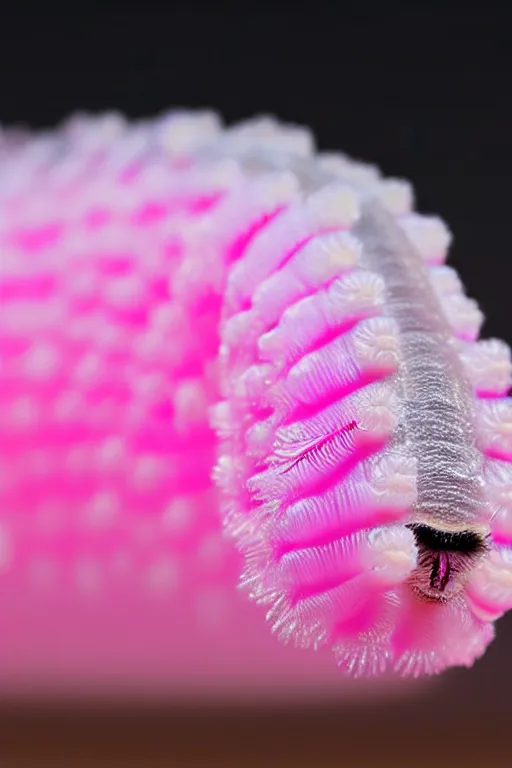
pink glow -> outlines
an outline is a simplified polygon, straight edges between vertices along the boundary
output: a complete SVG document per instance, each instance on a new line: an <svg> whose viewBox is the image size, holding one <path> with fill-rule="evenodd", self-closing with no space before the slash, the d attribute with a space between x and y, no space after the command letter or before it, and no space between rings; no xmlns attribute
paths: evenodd
<svg viewBox="0 0 512 768"><path fill-rule="evenodd" d="M70 687L74 690L131 683L183 695L305 687L322 692L339 689L328 654L312 655L306 664L302 653L284 648L268 632L258 609L247 602L236 587L241 566L238 553L222 539L218 497L210 478L218 444L208 424L208 409L218 397L213 364L217 352L220 301L210 294L199 309L189 310L187 294L175 288L176 277L189 255L187 241L179 236L180 227L199 226L221 201L225 191L204 186L194 194L159 204L142 191L129 216L118 209L115 184L107 205L91 198L78 219L66 214L68 197L55 194L54 207L63 205L59 218L28 225L31 196L2 200L2 211L17 210L2 226L1 241L16 257L13 267L0 275L0 481L1 537L6 549L0 577L0 679L4 690ZM283 210L279 207L244 233L233 230L226 259L235 260L260 227ZM91 159L91 169L68 191L74 202L88 195L88 184L102 174L101 165ZM141 160L121 172L118 185L136 187L145 165ZM116 232L113 246L96 239L98 233ZM44 191L45 177L41 171L34 193ZM185 159L175 163L182 170L192 165ZM139 229L147 234L144 242L136 240Z"/></svg>
<svg viewBox="0 0 512 768"><path fill-rule="evenodd" d="M46 150L13 147L5 185L0 187L0 539L0 681L6 689L140 684L174 693L315 690L342 690L335 666L357 676L376 676L388 671L417 676L475 662L493 637L493 620L512 605L512 561L499 545L512 529L512 502L506 496L507 472L492 460L510 460L510 405L483 396L510 384L508 352L495 345L478 351L472 340L481 317L448 273L438 271L439 315L451 316L453 335L477 361L467 383L480 451L490 457L489 479L482 493L482 519L494 517L492 555L484 575L476 569L454 600L434 606L420 601L409 580L418 570L418 544L410 524L418 497L418 458L408 442L403 327L391 310L386 269L365 262L364 237L358 230L366 186L335 179L309 193L290 172L244 170L243 143L254 146L250 126L224 146L210 120L189 124L183 114L146 129L84 118L62 129L63 160L50 162ZM426 282L449 238L442 222L401 210L390 227L408 226ZM254 137L265 146L273 131L264 120ZM240 582L263 607L251 604L238 588ZM440 577L449 572L449 556L442 555Z"/></svg>

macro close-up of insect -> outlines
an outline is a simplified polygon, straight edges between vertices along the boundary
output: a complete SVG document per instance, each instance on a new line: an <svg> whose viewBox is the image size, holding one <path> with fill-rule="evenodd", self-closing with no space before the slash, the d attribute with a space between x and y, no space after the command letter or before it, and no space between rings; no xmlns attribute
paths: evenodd
<svg viewBox="0 0 512 768"><path fill-rule="evenodd" d="M5 734L17 734L17 706L81 724L80 706L102 713L111 704L121 731L135 734L162 728L150 741L172 740L179 764L187 765L186 744L211 748L217 764L246 765L254 735L218 741L218 733L259 727L266 735L255 759L265 764L285 746L296 766L315 759L313 744L320 744L327 761L342 721L352 765L367 747L380 765L417 736L431 716L447 758L470 723L483 723L482 750L507 717L512 597L512 372L507 260L510 115L502 98L512 69L505 28L491 12L438 15L422 8L344 18L340 7L326 2L316 13L261 6L246 14L201 8L149 9L92 9L74 19L41 14L39 35L15 10L6 14L0 143L0 688ZM22 38L41 67L19 53ZM199 728L209 734L201 741L184 736ZM123 706L136 708L133 728ZM500 760L502 737L492 740Z"/></svg>

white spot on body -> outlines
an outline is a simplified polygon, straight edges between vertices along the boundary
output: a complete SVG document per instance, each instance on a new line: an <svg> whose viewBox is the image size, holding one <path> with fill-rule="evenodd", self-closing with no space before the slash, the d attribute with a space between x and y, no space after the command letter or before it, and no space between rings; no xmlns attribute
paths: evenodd
<svg viewBox="0 0 512 768"><path fill-rule="evenodd" d="M194 522L194 515L195 513L193 500L190 497L182 496L173 499L165 509L162 514L162 524L165 530L173 532L180 532L192 526Z"/></svg>
<svg viewBox="0 0 512 768"><path fill-rule="evenodd" d="M97 457L100 470L104 470L109 471L121 467L126 456L126 447L125 442L120 436L112 436L105 439L102 444L98 447Z"/></svg>
<svg viewBox="0 0 512 768"><path fill-rule="evenodd" d="M146 581L148 588L151 593L168 593L174 591L178 582L178 567L175 559L169 555L161 556L149 566Z"/></svg>
<svg viewBox="0 0 512 768"><path fill-rule="evenodd" d="M52 378L58 370L59 364L59 357L56 349L48 344L35 344L26 354L24 361L24 369L25 375L29 378L36 379L39 381L45 381Z"/></svg>
<svg viewBox="0 0 512 768"><path fill-rule="evenodd" d="M175 424L177 431L182 432L187 430L190 426L204 423L207 419L208 405L207 396L202 381L198 380L188 380L179 384L176 390L174 398L175 412Z"/></svg>
<svg viewBox="0 0 512 768"><path fill-rule="evenodd" d="M134 488L138 491L143 492L151 489L161 481L163 474L163 463L161 459L154 455L145 455L135 459L133 469L132 480Z"/></svg>
<svg viewBox="0 0 512 768"><path fill-rule="evenodd" d="M103 374L103 362L100 356L94 353L89 353L80 359L74 370L74 378L79 385L83 387L86 387L99 382Z"/></svg>
<svg viewBox="0 0 512 768"><path fill-rule="evenodd" d="M108 281L104 288L105 297L107 302L116 308L125 309L134 306L142 300L142 288L140 278L136 275L127 277Z"/></svg>
<svg viewBox="0 0 512 768"><path fill-rule="evenodd" d="M103 527L112 525L115 521L120 510L119 498L115 492L106 490L102 490L95 494L88 503L85 508L84 520L86 524L95 527Z"/></svg>
<svg viewBox="0 0 512 768"><path fill-rule="evenodd" d="M18 433L25 433L36 427L39 415L39 410L35 399L27 395L17 397L11 404L8 410L8 425Z"/></svg>
<svg viewBox="0 0 512 768"><path fill-rule="evenodd" d="M85 411L84 401L81 395L78 391L73 390L69 391L66 391L59 395L55 401L54 410L55 418L59 421L65 422Z"/></svg>

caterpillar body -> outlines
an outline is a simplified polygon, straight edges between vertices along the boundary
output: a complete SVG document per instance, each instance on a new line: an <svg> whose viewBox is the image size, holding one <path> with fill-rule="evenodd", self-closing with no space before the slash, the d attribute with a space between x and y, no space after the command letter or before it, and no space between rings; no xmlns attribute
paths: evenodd
<svg viewBox="0 0 512 768"><path fill-rule="evenodd" d="M126 508L211 490L209 476L219 490L224 532L243 557L242 587L265 608L272 632L301 648L331 647L339 669L357 677L392 672L417 676L475 662L493 638L495 620L512 606L512 408L508 396L512 371L510 350L501 340L477 340L484 315L465 294L457 273L445 263L452 235L440 218L414 213L412 187L403 180L383 178L377 168L336 153L316 153L310 131L265 117L224 129L213 113L172 112L154 120L130 124L118 115L76 116L45 137L4 131L1 148L0 214L4 260L0 272L0 334L5 352L0 381L3 417L0 423L0 457L10 476L2 491L4 510L40 505L58 475L59 498L69 506L110 507L114 488L121 521ZM8 522L13 553L30 535L17 519ZM35 450L52 465L35 480L28 467ZM92 468L80 450L102 445L100 467ZM76 535L65 529L66 548Z"/></svg>

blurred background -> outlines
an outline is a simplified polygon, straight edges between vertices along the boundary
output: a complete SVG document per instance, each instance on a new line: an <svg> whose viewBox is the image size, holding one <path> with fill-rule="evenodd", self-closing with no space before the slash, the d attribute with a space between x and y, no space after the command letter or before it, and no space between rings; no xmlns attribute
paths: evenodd
<svg viewBox="0 0 512 768"><path fill-rule="evenodd" d="M409 178L416 189L419 210L441 214L456 234L451 261L488 317L483 333L512 342L510 311L510 240L512 33L510 9L485 2L469 9L445 3L439 11L430 3L314 2L170 2L76 3L63 8L46 2L29 6L4 0L0 13L0 122L47 128L77 109L100 111L116 108L130 117L148 116L170 107L213 107L230 123L263 112L311 127L321 149L340 149L359 159L377 163L385 174ZM0 714L0 761L2 765L197 765L327 765L511 765L510 728L512 676L512 616L499 621L497 639L472 671L451 671L433 683L420 683L389 690L370 686L357 690L322 674L317 683L298 666L294 671L294 696L280 696L279 683L241 698L216 697L215 688L189 696L168 690L157 698L125 695L117 699L47 702L6 691Z"/></svg>

